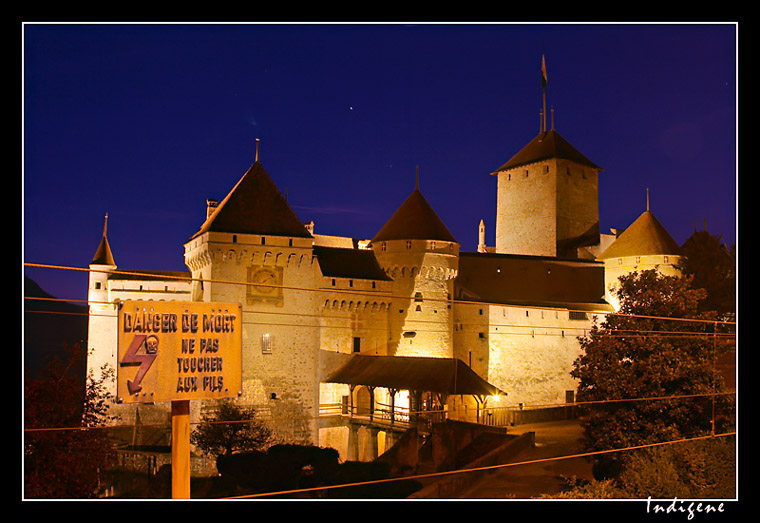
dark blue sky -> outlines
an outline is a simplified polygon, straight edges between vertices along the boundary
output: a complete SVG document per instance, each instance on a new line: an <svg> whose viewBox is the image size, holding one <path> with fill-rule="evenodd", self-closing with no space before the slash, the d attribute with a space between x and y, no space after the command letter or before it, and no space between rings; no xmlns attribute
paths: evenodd
<svg viewBox="0 0 760 523"><path fill-rule="evenodd" d="M24 26L23 175L23 262L86 268L94 255L108 213L108 236L119 268L185 270L182 245L204 222L206 197L223 198L255 160L255 138L261 138L261 162L302 220L315 220L317 233L371 238L413 189L418 165L421 190L466 251L476 249L478 222L485 219L488 244L493 244L497 180L489 175L538 134L541 103L540 69L542 53L547 58L547 105L555 108L555 129L604 171L600 174L600 216L602 231L626 227L645 210L648 186L652 210L680 245L694 230L694 221L729 244L736 241L737 147L737 26L730 24L590 24L506 25L502 24L140 25L29 24ZM86 299L86 273L43 269L25 269L49 293L65 299Z"/></svg>

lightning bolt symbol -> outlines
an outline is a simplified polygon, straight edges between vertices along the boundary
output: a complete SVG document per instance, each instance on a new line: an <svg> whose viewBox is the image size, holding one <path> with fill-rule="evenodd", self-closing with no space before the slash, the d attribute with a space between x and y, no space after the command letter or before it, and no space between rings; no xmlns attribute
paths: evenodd
<svg viewBox="0 0 760 523"><path fill-rule="evenodd" d="M134 380L127 380L127 384L130 394L137 392L142 390L141 382L147 372L158 354L137 354L138 349L145 343L146 335L142 334L135 336L128 350L119 366L129 366L140 365Z"/></svg>

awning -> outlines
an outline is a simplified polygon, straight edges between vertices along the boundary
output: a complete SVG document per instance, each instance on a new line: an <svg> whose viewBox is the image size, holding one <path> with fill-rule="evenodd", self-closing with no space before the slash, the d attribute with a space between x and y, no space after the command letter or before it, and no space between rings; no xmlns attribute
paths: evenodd
<svg viewBox="0 0 760 523"><path fill-rule="evenodd" d="M327 378L326 382L381 387L399 390L426 391L456 395L473 395L484 396L505 395L507 394L484 380L459 359L418 357L380 356L354 355L343 367Z"/></svg>

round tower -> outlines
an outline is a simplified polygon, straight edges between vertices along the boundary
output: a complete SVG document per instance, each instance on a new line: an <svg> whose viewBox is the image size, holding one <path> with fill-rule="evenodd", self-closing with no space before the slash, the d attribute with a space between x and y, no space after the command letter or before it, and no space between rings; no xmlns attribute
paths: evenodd
<svg viewBox="0 0 760 523"><path fill-rule="evenodd" d="M89 314L88 319L88 347L87 363L88 373L92 372L97 380L100 376L104 365L108 365L112 370L116 370L117 356L116 352L117 342L116 338L117 310L115 304L110 302L109 293L109 276L117 267L107 239L107 227L108 217L106 213L102 237L97 250L89 266L88 299ZM116 384L114 380L109 386L109 391L115 394L116 390Z"/></svg>
<svg viewBox="0 0 760 523"><path fill-rule="evenodd" d="M649 194L647 189L647 203L646 210L603 252L598 256L597 260L603 261L605 266L605 298L617 311L619 304L616 296L619 277L637 271L642 271L654 269L664 276L680 276L681 250L677 243L651 211L649 207Z"/></svg>
<svg viewBox="0 0 760 523"><path fill-rule="evenodd" d="M458 271L459 244L421 193L418 185L372 240L370 244L380 265L393 280L392 302L389 312L389 355L402 356L416 356L453 358L453 314L452 307L453 283Z"/></svg>

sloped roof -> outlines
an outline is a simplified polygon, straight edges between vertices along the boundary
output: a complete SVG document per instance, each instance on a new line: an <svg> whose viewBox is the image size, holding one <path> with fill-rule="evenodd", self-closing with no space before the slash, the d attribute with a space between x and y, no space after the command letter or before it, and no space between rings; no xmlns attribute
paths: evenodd
<svg viewBox="0 0 760 523"><path fill-rule="evenodd" d="M97 250L90 264L109 265L116 265L107 238L104 234Z"/></svg>
<svg viewBox="0 0 760 523"><path fill-rule="evenodd" d="M507 162L491 174L493 174L520 166L552 158L559 158L568 160L600 170L603 170L581 153L557 132L553 129L546 132L540 133Z"/></svg>
<svg viewBox="0 0 760 523"><path fill-rule="evenodd" d="M459 359L443 358L384 356L355 355L342 367L326 379L327 383L342 383L354 385L376 386L400 390L427 391L451 394L480 395L505 395L503 391L485 381Z"/></svg>
<svg viewBox="0 0 760 523"><path fill-rule="evenodd" d="M606 309L608 305L604 301L604 265L598 261L508 254L460 252L459 268L455 283L455 296L485 303L560 307L581 310L595 310Z"/></svg>
<svg viewBox="0 0 760 523"><path fill-rule="evenodd" d="M209 231L222 232L311 238L311 236L260 163L256 161L249 169L206 221L201 228L191 239Z"/></svg>
<svg viewBox="0 0 760 523"><path fill-rule="evenodd" d="M680 254L680 247L651 211L647 210L634 221L597 259L601 260L613 258L619 258L631 256Z"/></svg>
<svg viewBox="0 0 760 523"><path fill-rule="evenodd" d="M400 206L372 240L372 242L394 240L412 240L419 239L455 242L457 241L419 190L415 189Z"/></svg>
<svg viewBox="0 0 760 523"><path fill-rule="evenodd" d="M356 249L320 246L314 245L313 251L317 257L320 268L324 276L333 277L378 280L390 280L377 261L374 251L366 249Z"/></svg>

